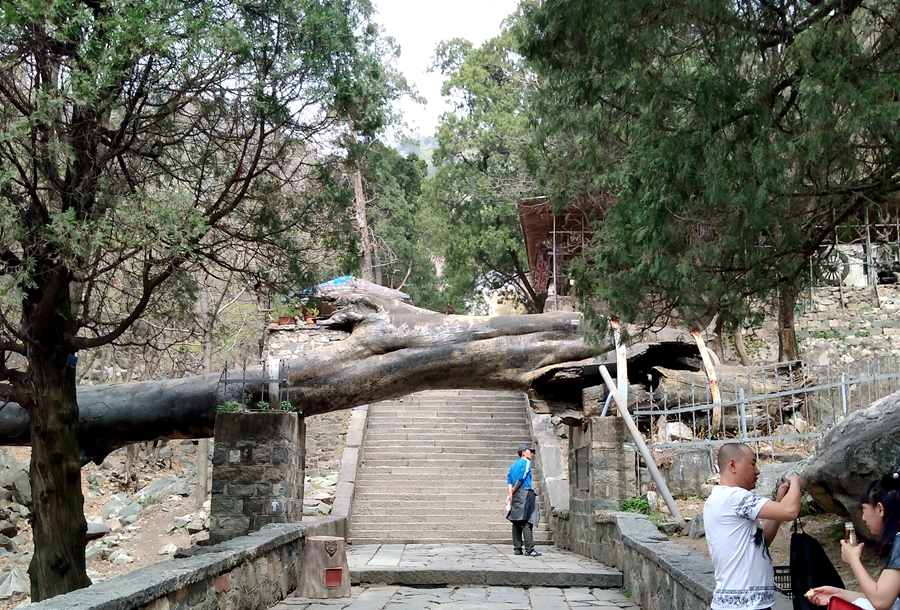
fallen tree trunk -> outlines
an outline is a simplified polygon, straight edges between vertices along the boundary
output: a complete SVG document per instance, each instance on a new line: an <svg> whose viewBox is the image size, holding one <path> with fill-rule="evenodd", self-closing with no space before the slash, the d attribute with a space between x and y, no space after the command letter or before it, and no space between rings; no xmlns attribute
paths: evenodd
<svg viewBox="0 0 900 610"><path fill-rule="evenodd" d="M569 313L489 317L447 316L396 302L356 294L338 301L340 309L320 325L350 331L349 338L310 353L307 357L290 361L290 403L305 415L329 412L412 393L419 390L449 388L535 390L535 382L553 378L557 365L576 366L599 350L586 344L580 331L580 315ZM101 461L110 451L130 443L169 438L200 438L212 436L217 405L229 399L241 402L240 388L232 386L223 393L218 374L183 379L110 385L83 386L78 389L80 423L77 435L84 461ZM19 405L9 403L0 412L0 445L29 445L28 415ZM248 371L248 375L262 377L262 368Z"/></svg>

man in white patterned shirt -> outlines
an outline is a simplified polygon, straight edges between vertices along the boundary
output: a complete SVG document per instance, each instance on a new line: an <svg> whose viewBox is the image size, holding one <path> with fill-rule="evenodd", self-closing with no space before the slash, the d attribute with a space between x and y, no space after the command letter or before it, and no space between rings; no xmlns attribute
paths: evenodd
<svg viewBox="0 0 900 610"><path fill-rule="evenodd" d="M800 511L800 498L804 481L794 474L778 488L774 501L752 493L759 473L756 464L756 456L751 448L741 443L727 443L720 448L717 461L720 473L720 484L715 486L704 507L703 516L706 535L715 574L716 586L711 605L712 610L762 610L772 607L775 601L774 573L768 547L777 534L781 523L796 519Z"/></svg>

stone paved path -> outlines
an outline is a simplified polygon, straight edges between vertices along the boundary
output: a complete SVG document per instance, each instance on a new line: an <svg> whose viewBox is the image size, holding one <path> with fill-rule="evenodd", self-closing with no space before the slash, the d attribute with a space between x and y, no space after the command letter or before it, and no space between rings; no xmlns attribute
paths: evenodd
<svg viewBox="0 0 900 610"><path fill-rule="evenodd" d="M511 545L471 544L440 544L352 545L346 548L353 586L350 597L327 600L317 600L290 596L270 610L573 610L593 608L641 610L621 589L622 581L620 573L585 557L549 546L537 547L543 556L535 558L514 555Z"/></svg>
<svg viewBox="0 0 900 610"><path fill-rule="evenodd" d="M351 545L346 549L352 584L385 584L415 586L459 584L473 585L594 587L617 588L622 587L622 578L619 572L583 556L550 546L539 546L540 557L515 556L511 544L500 545L467 543L447 544L396 544Z"/></svg>
<svg viewBox="0 0 900 610"><path fill-rule="evenodd" d="M496 586L474 586L415 588L392 585L373 585L353 588L350 597L330 600L315 600L297 597L289 597L270 610L579 610L591 608L631 610L641 610L622 591L605 589L532 587L527 588Z"/></svg>

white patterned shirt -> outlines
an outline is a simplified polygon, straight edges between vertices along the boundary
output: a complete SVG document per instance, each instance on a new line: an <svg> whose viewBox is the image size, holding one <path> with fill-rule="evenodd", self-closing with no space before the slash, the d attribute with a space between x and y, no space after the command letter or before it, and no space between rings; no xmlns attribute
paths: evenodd
<svg viewBox="0 0 900 610"><path fill-rule="evenodd" d="M703 514L705 531L715 574L716 585L711 605L712 610L760 610L773 606L775 601L774 577L772 564L761 523L757 517L766 499L742 488L716 485L704 506Z"/></svg>

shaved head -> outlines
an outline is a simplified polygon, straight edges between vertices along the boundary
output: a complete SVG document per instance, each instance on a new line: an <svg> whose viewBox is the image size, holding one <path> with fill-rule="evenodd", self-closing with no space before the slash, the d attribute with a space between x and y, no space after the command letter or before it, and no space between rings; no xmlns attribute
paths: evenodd
<svg viewBox="0 0 900 610"><path fill-rule="evenodd" d="M721 446L718 453L717 463L720 473L724 472L727 469L728 461L733 460L740 463L747 455L752 454L752 450L748 446L741 443L728 443Z"/></svg>

